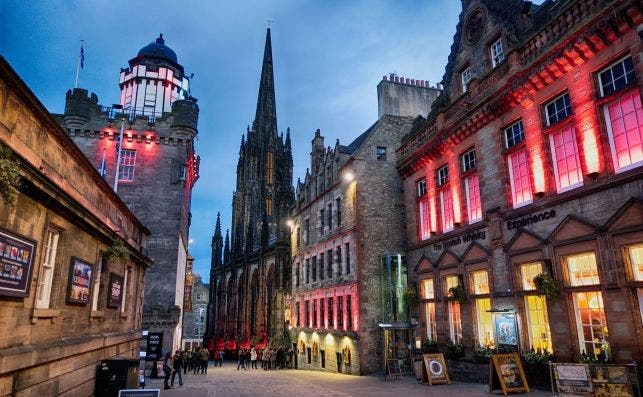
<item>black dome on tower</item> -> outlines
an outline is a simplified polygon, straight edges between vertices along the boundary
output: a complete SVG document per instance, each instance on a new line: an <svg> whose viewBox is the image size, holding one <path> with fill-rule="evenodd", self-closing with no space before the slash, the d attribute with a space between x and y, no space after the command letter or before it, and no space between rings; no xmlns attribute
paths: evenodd
<svg viewBox="0 0 643 397"><path fill-rule="evenodd" d="M148 58L157 58L169 61L174 63L178 63L176 53L170 48L166 46L164 42L163 36L161 33L155 41L144 47L138 52L138 56L142 56Z"/></svg>

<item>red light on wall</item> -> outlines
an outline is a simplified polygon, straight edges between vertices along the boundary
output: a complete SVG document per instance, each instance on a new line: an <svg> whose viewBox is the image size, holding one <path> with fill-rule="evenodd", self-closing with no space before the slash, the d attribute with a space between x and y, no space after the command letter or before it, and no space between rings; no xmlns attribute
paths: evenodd
<svg viewBox="0 0 643 397"><path fill-rule="evenodd" d="M541 152L537 152L533 151L532 154L532 165L534 184L534 189L536 194L542 194L546 192L546 188L545 177Z"/></svg>
<svg viewBox="0 0 643 397"><path fill-rule="evenodd" d="M585 161L587 175L595 175L601 173L601 165L599 153L598 144L594 128L588 128L582 132L582 136L581 136L583 148L583 153Z"/></svg>

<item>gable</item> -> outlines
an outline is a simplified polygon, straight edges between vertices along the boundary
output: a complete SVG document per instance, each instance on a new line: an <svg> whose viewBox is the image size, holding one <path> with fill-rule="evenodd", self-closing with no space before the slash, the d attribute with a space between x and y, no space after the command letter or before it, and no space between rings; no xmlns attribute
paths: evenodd
<svg viewBox="0 0 643 397"><path fill-rule="evenodd" d="M633 198L620 208L610 220L605 224L605 228L610 231L614 231L635 228L639 228L643 227L643 201Z"/></svg>
<svg viewBox="0 0 643 397"><path fill-rule="evenodd" d="M470 262L486 260L490 258L490 253L486 249L476 242L472 242L466 250L461 258L463 262Z"/></svg>
<svg viewBox="0 0 643 397"><path fill-rule="evenodd" d="M445 250L436 262L436 266L439 267L443 267L451 265L457 265L459 262L459 258L453 253L449 250Z"/></svg>
<svg viewBox="0 0 643 397"><path fill-rule="evenodd" d="M429 272L433 269L433 265L429 259L423 256L418 262L418 263L415 267L415 272L418 274Z"/></svg>
<svg viewBox="0 0 643 397"><path fill-rule="evenodd" d="M593 235L597 232L597 227L573 215L568 215L554 230L548 240L555 242L561 242Z"/></svg>
<svg viewBox="0 0 643 397"><path fill-rule="evenodd" d="M539 236L534 233L527 230L521 228L512 238L505 247L505 251L519 251L531 249L539 249L543 243L544 240Z"/></svg>

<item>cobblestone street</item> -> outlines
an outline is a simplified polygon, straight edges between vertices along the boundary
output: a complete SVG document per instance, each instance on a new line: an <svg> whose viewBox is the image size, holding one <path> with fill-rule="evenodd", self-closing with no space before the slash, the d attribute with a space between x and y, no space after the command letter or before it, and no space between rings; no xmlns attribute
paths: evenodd
<svg viewBox="0 0 643 397"><path fill-rule="evenodd" d="M226 362L222 368L210 366L207 375L197 375L189 374L184 377L184 384L181 388L176 382L174 389L163 391L163 379L147 379L147 388L160 388L162 396L173 397L221 397L225 396L254 397L260 396L317 397L325 396L342 397L354 396L359 397L396 396L412 397L417 396L489 396L486 384L453 383L449 385L429 386L416 383L414 378L408 377L398 380L384 381L383 376L355 376L300 370L289 370L267 371L259 370L236 371L236 363ZM551 396L551 393L535 390L528 394L531 397ZM495 390L494 395L502 395L501 391Z"/></svg>

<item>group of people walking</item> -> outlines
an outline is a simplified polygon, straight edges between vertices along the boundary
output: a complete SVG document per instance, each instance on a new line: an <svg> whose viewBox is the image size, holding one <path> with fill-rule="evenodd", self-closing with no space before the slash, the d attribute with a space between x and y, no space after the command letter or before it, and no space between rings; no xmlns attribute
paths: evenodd
<svg viewBox="0 0 643 397"><path fill-rule="evenodd" d="M195 375L200 372L200 374L207 374L208 362L210 358L210 354L209 349L198 347L196 349L185 351L178 349L173 356L169 351L165 356L163 361L164 383L164 389L167 390L174 386L175 379L178 374L179 386L183 386L183 376L190 371ZM217 351L222 355L219 357L215 357L215 360L223 362L223 351Z"/></svg>
<svg viewBox="0 0 643 397"><path fill-rule="evenodd" d="M283 347L275 348L269 348L267 347L262 350L258 350L254 346L249 349L240 349L238 352L238 363L237 370L258 369L257 362L260 361L262 370L269 370L289 368L291 367L293 352L291 348L287 350Z"/></svg>

